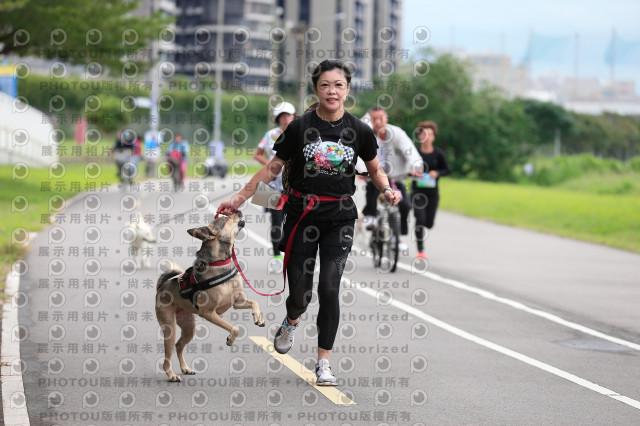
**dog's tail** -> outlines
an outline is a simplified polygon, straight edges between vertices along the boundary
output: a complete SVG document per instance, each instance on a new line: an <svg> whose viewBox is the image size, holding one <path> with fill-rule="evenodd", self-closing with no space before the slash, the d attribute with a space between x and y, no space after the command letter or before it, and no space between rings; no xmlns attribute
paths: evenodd
<svg viewBox="0 0 640 426"><path fill-rule="evenodd" d="M161 274L157 282L156 289L159 292L161 288L164 283L170 278L183 273L183 271L179 269L172 269L170 270L165 272Z"/></svg>

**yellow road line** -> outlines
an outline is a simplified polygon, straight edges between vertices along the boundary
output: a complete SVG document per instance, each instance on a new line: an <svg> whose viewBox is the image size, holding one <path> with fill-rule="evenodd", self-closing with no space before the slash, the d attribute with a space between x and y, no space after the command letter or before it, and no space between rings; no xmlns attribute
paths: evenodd
<svg viewBox="0 0 640 426"><path fill-rule="evenodd" d="M307 383L312 386L335 404L340 405L352 405L356 404L353 400L339 390L334 386L319 386L315 385L316 381L316 374L308 369L289 355L285 354L283 355L276 352L271 342L263 336L249 336L252 341L270 355L279 361L290 370L301 378Z"/></svg>

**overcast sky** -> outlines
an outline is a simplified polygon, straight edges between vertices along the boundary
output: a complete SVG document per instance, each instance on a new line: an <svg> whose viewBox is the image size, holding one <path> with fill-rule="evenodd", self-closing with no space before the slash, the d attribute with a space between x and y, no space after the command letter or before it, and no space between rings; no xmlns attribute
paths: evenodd
<svg viewBox="0 0 640 426"><path fill-rule="evenodd" d="M578 53L578 76L583 77L597 77L604 81L609 81L610 67L605 61L605 51L610 41L613 27L622 40L639 42L638 47L629 53L616 64L615 73L616 79L636 80L636 92L640 92L640 0L539 0L526 2L501 0L403 0L403 46L413 51L418 44L414 43L414 29L423 26L430 30L431 36L427 45L434 47L448 47L452 45L470 51L487 51L495 53L508 53L512 58L512 63L521 64L525 55L531 30L542 37L557 37L559 41L556 48L534 58L532 69L534 74L547 73L555 71L560 74L572 76L574 72L574 37L579 34Z"/></svg>

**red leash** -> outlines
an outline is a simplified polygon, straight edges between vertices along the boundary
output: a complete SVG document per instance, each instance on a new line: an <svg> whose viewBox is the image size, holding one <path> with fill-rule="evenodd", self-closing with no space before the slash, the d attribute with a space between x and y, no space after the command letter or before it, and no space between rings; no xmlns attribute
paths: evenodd
<svg viewBox="0 0 640 426"><path fill-rule="evenodd" d="M285 283L285 287L280 291L276 293L267 294L260 292L254 288L244 274L238 262L235 252L234 248L232 246L232 259L236 268L239 272L244 280L244 281L253 291L262 296L273 296L278 295L284 292L286 287L286 281ZM220 213L216 213L215 218L216 220Z"/></svg>
<svg viewBox="0 0 640 426"><path fill-rule="evenodd" d="M239 271L245 282L253 291L262 296L273 296L278 295L284 292L286 287L286 283L282 290L276 293L265 294L265 293L260 292L257 290L251 285L241 269L238 263L235 253L235 252L232 248L232 258L237 269Z"/></svg>
<svg viewBox="0 0 640 426"><path fill-rule="evenodd" d="M253 291L262 296L273 296L278 295L284 292L286 288L286 273L294 236L301 221L313 208L316 202L321 201L339 201L347 199L328 196L307 195L308 204L307 205L297 222L294 226L291 233L288 238L285 251L283 263L283 289L276 293L265 294L258 291L251 285L241 269L238 263L234 250L232 248L232 258L236 267L246 283ZM287 199L287 196L282 196L276 208L278 210L282 209ZM291 195L298 198L302 198L302 194L291 189L290 194ZM219 215L218 212L215 217L217 219Z"/></svg>

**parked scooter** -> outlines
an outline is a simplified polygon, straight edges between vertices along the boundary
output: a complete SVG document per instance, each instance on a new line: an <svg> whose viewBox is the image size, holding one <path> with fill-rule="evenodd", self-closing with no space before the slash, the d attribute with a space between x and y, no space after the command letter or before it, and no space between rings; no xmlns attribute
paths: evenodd
<svg viewBox="0 0 640 426"><path fill-rule="evenodd" d="M224 157L224 143L221 141L211 141L208 146L209 150L209 155L205 161L206 170L203 177L214 176L225 177L228 171L228 164Z"/></svg>

